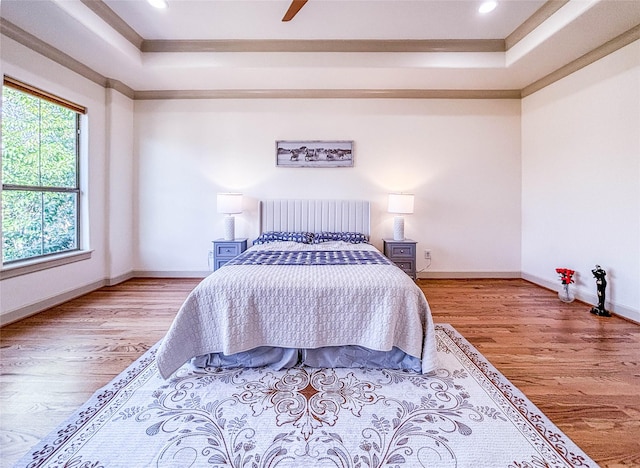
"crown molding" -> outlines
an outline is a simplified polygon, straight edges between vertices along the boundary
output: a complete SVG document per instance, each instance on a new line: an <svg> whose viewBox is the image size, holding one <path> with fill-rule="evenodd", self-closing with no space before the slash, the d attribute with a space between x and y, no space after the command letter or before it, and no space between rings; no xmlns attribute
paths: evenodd
<svg viewBox="0 0 640 468"><path fill-rule="evenodd" d="M119 92L127 97L131 99L135 99L135 91L120 81L109 78L106 78L106 83L105 88L109 89L113 89Z"/></svg>
<svg viewBox="0 0 640 468"><path fill-rule="evenodd" d="M522 93L523 98L532 94L579 70L616 51L640 39L640 25L638 25L591 51L553 72L523 88Z"/></svg>
<svg viewBox="0 0 640 468"><path fill-rule="evenodd" d="M362 53L435 52L505 52L505 41L501 39L482 40L144 40L141 49L142 53L211 52L270 52L303 53L323 52L336 53L347 53L351 52Z"/></svg>
<svg viewBox="0 0 640 468"><path fill-rule="evenodd" d="M144 40L136 31L101 0L81 0L81 2L103 20L111 27L137 48L140 50Z"/></svg>
<svg viewBox="0 0 640 468"><path fill-rule="evenodd" d="M136 91L134 99L139 100L164 100L187 99L520 99L521 95L520 90L462 90L448 89L444 90L424 89L287 89L236 90L227 89L223 90L170 90Z"/></svg>
<svg viewBox="0 0 640 468"><path fill-rule="evenodd" d="M535 29L543 23L570 0L549 0L530 17L513 31L510 35L505 38L505 46L506 50L511 48Z"/></svg>
<svg viewBox="0 0 640 468"><path fill-rule="evenodd" d="M105 88L115 89L126 96L132 99L134 98L134 90L121 82L104 76L78 61L56 48L41 40L6 20L0 17L0 33L62 66Z"/></svg>
<svg viewBox="0 0 640 468"><path fill-rule="evenodd" d="M76 60L70 56L27 32L3 18L0 18L0 34L1 34L11 39L55 62L77 73L95 83L105 87L106 85L106 78L89 67Z"/></svg>

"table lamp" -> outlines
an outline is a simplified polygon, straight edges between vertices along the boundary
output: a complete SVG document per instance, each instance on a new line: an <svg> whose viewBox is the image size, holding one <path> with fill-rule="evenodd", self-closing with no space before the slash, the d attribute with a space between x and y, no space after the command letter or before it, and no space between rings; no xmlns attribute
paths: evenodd
<svg viewBox="0 0 640 468"><path fill-rule="evenodd" d="M412 214L414 211L414 194L392 193L388 197L388 212L396 214L394 219L393 240L404 240L404 219L403 214Z"/></svg>
<svg viewBox="0 0 640 468"><path fill-rule="evenodd" d="M242 193L217 193L217 212L225 214L224 221L224 240L235 240L235 222L233 214L238 214L242 212Z"/></svg>

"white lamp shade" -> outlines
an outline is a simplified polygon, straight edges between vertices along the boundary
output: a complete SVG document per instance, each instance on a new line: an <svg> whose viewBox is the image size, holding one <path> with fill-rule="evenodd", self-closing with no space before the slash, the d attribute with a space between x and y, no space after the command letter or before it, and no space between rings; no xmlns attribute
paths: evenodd
<svg viewBox="0 0 640 468"><path fill-rule="evenodd" d="M238 193L217 193L217 210L219 213L230 214L237 214L242 212L242 194Z"/></svg>
<svg viewBox="0 0 640 468"><path fill-rule="evenodd" d="M388 212L392 213L403 214L410 214L414 212L414 194L407 194L393 193L388 195Z"/></svg>

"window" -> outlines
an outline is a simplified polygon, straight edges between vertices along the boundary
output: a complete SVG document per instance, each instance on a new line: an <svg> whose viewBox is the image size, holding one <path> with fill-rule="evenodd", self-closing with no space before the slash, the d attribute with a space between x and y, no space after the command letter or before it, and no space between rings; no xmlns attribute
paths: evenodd
<svg viewBox="0 0 640 468"><path fill-rule="evenodd" d="M87 111L82 107L6 76L2 92L2 257L3 264L42 257L53 254L78 250L80 246L79 138L80 116Z"/></svg>

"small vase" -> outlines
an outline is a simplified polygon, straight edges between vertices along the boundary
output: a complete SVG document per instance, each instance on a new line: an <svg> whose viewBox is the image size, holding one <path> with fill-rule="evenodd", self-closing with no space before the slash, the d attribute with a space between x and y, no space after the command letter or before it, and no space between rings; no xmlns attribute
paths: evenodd
<svg viewBox="0 0 640 468"><path fill-rule="evenodd" d="M573 292L570 284L562 284L558 294L559 299L563 302L569 303L574 301L575 300L575 296Z"/></svg>

